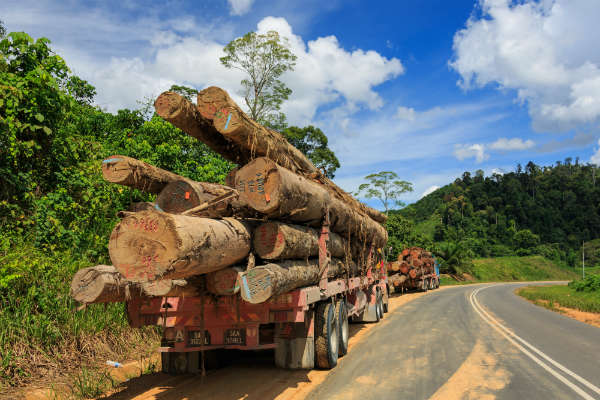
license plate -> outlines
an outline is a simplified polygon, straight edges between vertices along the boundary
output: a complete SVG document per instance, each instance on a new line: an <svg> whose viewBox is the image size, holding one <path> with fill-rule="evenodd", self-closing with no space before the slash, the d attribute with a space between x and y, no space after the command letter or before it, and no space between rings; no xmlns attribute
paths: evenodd
<svg viewBox="0 0 600 400"><path fill-rule="evenodd" d="M229 329L225 331L224 343L226 344L235 345L245 345L246 341L246 333L245 329Z"/></svg>
<svg viewBox="0 0 600 400"><path fill-rule="evenodd" d="M195 346L210 345L210 335L208 331L209 330L205 331L204 336L204 343L202 343L203 335L202 336L202 331L197 330L195 331L188 331L188 346Z"/></svg>

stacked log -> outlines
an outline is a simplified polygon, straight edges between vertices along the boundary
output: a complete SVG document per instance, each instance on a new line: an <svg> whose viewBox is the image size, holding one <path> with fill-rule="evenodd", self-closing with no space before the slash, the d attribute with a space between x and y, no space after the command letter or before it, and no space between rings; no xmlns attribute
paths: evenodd
<svg viewBox="0 0 600 400"><path fill-rule="evenodd" d="M383 214L364 205L339 188L316 168L304 154L287 142L282 135L251 120L223 89L211 87L199 92L197 106L174 92L164 92L155 101L156 113L178 128L201 141L226 159L238 164L225 178L226 185L192 180L132 158L120 155L110 156L102 162L103 177L108 181L157 195L154 202L133 203L127 211L119 211L120 220L111 233L108 248L112 264L83 269L73 277L72 296L82 303L119 302L128 300L131 296L154 297L201 296L204 292L220 296L240 295L244 300L253 303L263 302L276 295L301 287L317 284L325 273L320 266L327 265L327 278L359 276L376 265L379 252L387 240ZM326 252L321 246L326 237Z"/></svg>
<svg viewBox="0 0 600 400"><path fill-rule="evenodd" d="M397 261L388 264L389 281L396 287L408 285L414 287L416 282L421 279L424 275L428 275L434 273L434 268L435 262L432 254L424 249L417 247L411 247L403 250L399 255Z"/></svg>

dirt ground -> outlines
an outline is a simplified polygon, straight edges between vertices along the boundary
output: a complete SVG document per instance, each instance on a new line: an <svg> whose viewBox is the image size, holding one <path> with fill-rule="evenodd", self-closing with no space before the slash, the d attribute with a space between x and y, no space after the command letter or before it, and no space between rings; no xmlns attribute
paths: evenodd
<svg viewBox="0 0 600 400"><path fill-rule="evenodd" d="M588 324L598 327L600 327L600 313L587 312L561 306L559 303L555 302L553 307L548 306L550 302L546 300L539 299L534 301L529 301L538 305L542 305L550 309L561 313L569 317Z"/></svg>
<svg viewBox="0 0 600 400"><path fill-rule="evenodd" d="M112 369L111 374L120 381L124 381L117 390L102 399L119 400L131 399L138 400L155 400L234 399L260 399L301 400L327 377L330 372L325 370L295 371L276 368L273 363L273 352L241 352L240 356L230 366L208 372L206 377L188 375L184 376L171 376L162 373L140 376L140 365L136 362L127 363L124 368ZM365 339L370 331L380 324L350 324L349 352L359 342ZM429 293L409 293L401 296L391 295L389 305L390 312L407 303ZM46 390L39 390L26 396L27 400L37 400L56 398L56 393ZM344 368L344 358L340 358L337 368Z"/></svg>

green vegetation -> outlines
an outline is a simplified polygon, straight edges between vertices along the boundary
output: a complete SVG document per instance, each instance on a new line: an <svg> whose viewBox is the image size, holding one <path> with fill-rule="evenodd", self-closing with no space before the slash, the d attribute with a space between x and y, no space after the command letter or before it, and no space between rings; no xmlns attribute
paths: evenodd
<svg viewBox="0 0 600 400"><path fill-rule="evenodd" d="M555 166L541 167L530 161L524 170L519 164L514 172L486 177L480 169L473 176L467 171L458 179L399 211L402 216L412 221L421 233L437 243L450 242L460 242L473 257L490 257L540 255L557 262L565 263L571 267L580 266L582 241L586 241L586 256L591 267L600 261L600 220L600 184L595 184L600 168L592 164L583 164L568 158L563 162L557 162Z"/></svg>
<svg viewBox="0 0 600 400"><path fill-rule="evenodd" d="M524 281L547 280L570 280L576 278L577 274L570 268L558 265L556 262L547 259L541 256L510 256L505 257L474 259L473 264L472 276L479 281Z"/></svg>
<svg viewBox="0 0 600 400"><path fill-rule="evenodd" d="M559 307L565 307L587 312L600 313L600 291L589 292L577 291L568 286L532 286L518 290L517 294L537 304L556 311L560 311Z"/></svg>
<svg viewBox="0 0 600 400"><path fill-rule="evenodd" d="M360 185L357 191L354 195L359 197L362 193L366 198L372 199L374 198L380 200L386 215L392 206L402 207L406 204L400 200L400 196L405 193L413 191L412 183L406 181L400 180L397 174L392 171L383 171L368 175L364 178L367 182Z"/></svg>
<svg viewBox="0 0 600 400"><path fill-rule="evenodd" d="M158 343L159 335L155 329L129 329L123 304L95 305L78 312L69 294L69 286L75 270L92 265L110 263L107 251L108 238L117 221L117 212L128 208L132 202L153 200L152 195L106 182L102 179L101 163L104 158L116 154L127 155L198 181L223 183L225 176L234 166L195 139L185 134L153 113L151 100L145 100L141 109L124 109L112 114L92 106L97 89L71 72L63 59L52 51L49 40L44 38L35 40L25 33L5 33L0 21L0 392L42 377L50 370L64 375L87 365L71 384L81 396L97 393L95 387L110 387L111 382L95 375L96 369L108 359L119 360L136 359L152 350ZM311 158L324 160L323 166L332 176L339 163L327 145L327 137L317 128L310 127L289 132ZM171 89L189 98L194 98L195 89L174 85ZM151 372L156 366L149 364L144 369ZM261 108L260 100L251 104ZM263 95L272 96L267 90Z"/></svg>

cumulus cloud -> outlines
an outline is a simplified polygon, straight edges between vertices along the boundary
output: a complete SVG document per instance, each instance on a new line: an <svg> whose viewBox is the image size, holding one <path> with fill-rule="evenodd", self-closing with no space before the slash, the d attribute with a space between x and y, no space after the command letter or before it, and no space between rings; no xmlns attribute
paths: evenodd
<svg viewBox="0 0 600 400"><path fill-rule="evenodd" d="M396 117L402 120L413 121L415 120L416 114L414 108L409 108L401 106L399 106L396 113Z"/></svg>
<svg viewBox="0 0 600 400"><path fill-rule="evenodd" d="M436 190L440 188L440 186L434 185L433 185L429 187L422 193L421 198L422 198L430 194Z"/></svg>
<svg viewBox="0 0 600 400"><path fill-rule="evenodd" d="M461 76L460 84L466 88L496 84L502 89L516 90L517 98L528 105L534 128L539 131L564 131L585 126L594 126L600 122L600 51L596 41L600 34L600 26L597 20L600 10L598 0L526 0L515 2L508 0L480 0L480 13L467 21L466 27L455 34L453 47L454 59L450 64Z"/></svg>
<svg viewBox="0 0 600 400"><path fill-rule="evenodd" d="M528 149L534 146L536 144L531 140L524 140L520 138L514 138L510 139L506 138L500 138L490 145L489 148L493 150L504 151L520 151Z"/></svg>
<svg viewBox="0 0 600 400"><path fill-rule="evenodd" d="M592 156L590 160L590 162L598 166L600 166L600 138L598 141L598 146L599 146L596 150L596 151Z"/></svg>
<svg viewBox="0 0 600 400"><path fill-rule="evenodd" d="M230 6L230 11L231 15L235 15L240 16L245 14L249 12L254 0L228 0L228 2Z"/></svg>
<svg viewBox="0 0 600 400"><path fill-rule="evenodd" d="M294 71L287 73L284 80L293 91L291 98L284 105L283 110L290 119L305 123L312 119L319 105L344 100L350 112L355 112L357 105L363 105L371 109L379 109L383 104L383 100L372 88L403 73L403 64L396 58L389 59L372 50L357 49L349 52L342 48L335 36L320 37L314 40L306 42L299 36L293 33L292 28L284 18L266 17L258 23L257 33L264 33L271 30L277 31L281 36L287 39L291 49L298 57Z"/></svg>
<svg viewBox="0 0 600 400"><path fill-rule="evenodd" d="M241 103L241 81L245 75L236 69L226 69L218 59L223 56L222 47L235 37L232 24L225 22L216 25L190 17L158 19L153 11L144 16L141 10L138 19L128 20L108 8L98 8L93 11L94 18L81 18L92 12L85 6L55 8L50 2L38 1L19 8L0 6L0 12L13 24L35 35L37 30L53 39L53 48L64 57L74 72L97 87L96 103L112 113L120 108L138 107L137 102L145 97L154 97L175 83L200 88L210 85L218 85L228 90L235 100ZM347 118L362 108L377 109L385 102L374 89L378 85L403 73L402 63L397 58L387 58L372 50L345 50L335 36L326 36L307 41L295 33L285 18L266 17L257 24L257 32L277 31L288 40L292 50L298 57L295 70L285 74L282 79L293 91L290 100L284 103L284 110L290 123L299 125L312 123L318 109L325 105L339 109L339 120ZM232 7L240 7L251 2L231 1Z"/></svg>
<svg viewBox="0 0 600 400"><path fill-rule="evenodd" d="M453 153L456 158L461 161L468 158L475 158L476 162L480 163L489 158L489 155L485 153L485 146L482 144L455 144Z"/></svg>

